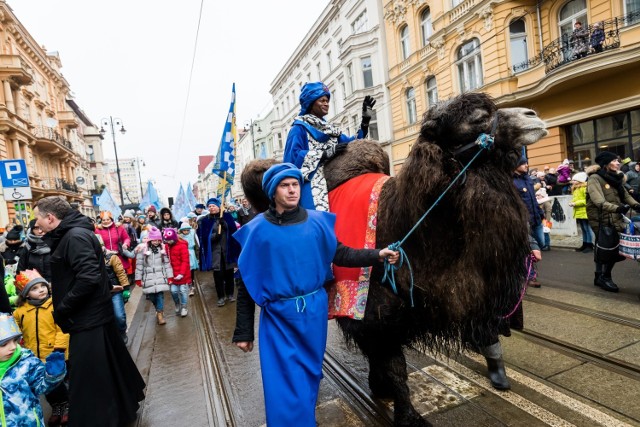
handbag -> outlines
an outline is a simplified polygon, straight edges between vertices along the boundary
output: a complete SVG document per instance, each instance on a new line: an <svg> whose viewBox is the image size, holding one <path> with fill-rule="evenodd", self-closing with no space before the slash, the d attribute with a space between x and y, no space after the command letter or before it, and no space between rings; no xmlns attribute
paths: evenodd
<svg viewBox="0 0 640 427"><path fill-rule="evenodd" d="M609 217L609 224L605 224L602 219L602 209L599 210L599 225L594 250L594 258L595 262L605 264L614 263L620 260L619 248L620 242L620 235L612 224Z"/></svg>

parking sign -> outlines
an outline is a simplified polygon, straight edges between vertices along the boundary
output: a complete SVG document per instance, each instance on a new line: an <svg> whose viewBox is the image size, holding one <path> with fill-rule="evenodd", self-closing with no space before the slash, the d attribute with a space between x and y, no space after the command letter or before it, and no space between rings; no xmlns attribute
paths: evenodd
<svg viewBox="0 0 640 427"><path fill-rule="evenodd" d="M6 160L0 161L0 176L3 188L18 187L30 187L26 163L24 159L15 159L13 160Z"/></svg>

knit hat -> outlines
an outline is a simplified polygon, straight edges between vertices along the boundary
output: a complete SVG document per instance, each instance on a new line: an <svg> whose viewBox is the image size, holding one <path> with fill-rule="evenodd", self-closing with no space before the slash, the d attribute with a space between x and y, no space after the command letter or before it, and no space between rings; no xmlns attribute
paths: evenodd
<svg viewBox="0 0 640 427"><path fill-rule="evenodd" d="M290 163L280 163L272 166L264 173L262 183L263 190L267 195L269 199L272 199L279 183L286 178L294 178L298 180L301 186L302 184L302 173L296 166Z"/></svg>
<svg viewBox="0 0 640 427"><path fill-rule="evenodd" d="M631 158L629 157L627 157L621 161L621 165L622 163L623 165L631 162Z"/></svg>
<svg viewBox="0 0 640 427"><path fill-rule="evenodd" d="M199 209L197 208L204 209L207 207L204 204L200 203L199 203L195 205L194 209Z"/></svg>
<svg viewBox="0 0 640 427"><path fill-rule="evenodd" d="M212 204L218 206L216 207L220 207L221 203L219 199L217 198L210 198L207 202L207 206L211 205Z"/></svg>
<svg viewBox="0 0 640 427"><path fill-rule="evenodd" d="M154 205L150 205L147 209L147 213L150 212L158 213L157 212L157 210L155 206Z"/></svg>
<svg viewBox="0 0 640 427"><path fill-rule="evenodd" d="M18 240L22 240L23 238L22 234L23 230L23 226L18 224L19 225L16 225L8 232L6 236L6 240L13 240L11 241Z"/></svg>
<svg viewBox="0 0 640 427"><path fill-rule="evenodd" d="M147 235L148 240L162 240L162 235L159 229L157 228L152 226Z"/></svg>
<svg viewBox="0 0 640 427"><path fill-rule="evenodd" d="M109 218L113 220L113 216L111 212L109 211L101 211L99 215L101 219L102 220L103 220L108 217Z"/></svg>
<svg viewBox="0 0 640 427"><path fill-rule="evenodd" d="M189 219L193 218L197 218L199 216L193 212L188 212L190 213L187 213L186 217Z"/></svg>
<svg viewBox="0 0 640 427"><path fill-rule="evenodd" d="M21 272L16 276L15 281L16 290L18 291L23 298L27 298L29 292L34 285L38 283L43 283L47 284L47 281L34 269L29 269Z"/></svg>
<svg viewBox="0 0 640 427"><path fill-rule="evenodd" d="M175 228L164 228L162 233L163 235L163 239L168 242L175 242L179 239L178 238L177 232Z"/></svg>
<svg viewBox="0 0 640 427"><path fill-rule="evenodd" d="M528 163L528 159L524 156L521 156L519 160L518 159L517 167Z"/></svg>
<svg viewBox="0 0 640 427"><path fill-rule="evenodd" d="M575 181L583 183L587 181L588 177L586 173L584 172L578 172L573 176L572 180Z"/></svg>
<svg viewBox="0 0 640 427"><path fill-rule="evenodd" d="M179 231L187 230L191 230L193 228L187 222L183 222L180 226Z"/></svg>
<svg viewBox="0 0 640 427"><path fill-rule="evenodd" d="M0 345L4 345L11 340L23 336L12 314L4 313L0 313Z"/></svg>
<svg viewBox="0 0 640 427"><path fill-rule="evenodd" d="M135 219L135 214L133 210L126 210L123 215L123 217L128 218Z"/></svg>
<svg viewBox="0 0 640 427"><path fill-rule="evenodd" d="M595 162L602 168L603 168L610 163L618 158L618 156L614 153L607 151L601 151L595 158Z"/></svg>
<svg viewBox="0 0 640 427"><path fill-rule="evenodd" d="M146 221L146 216L144 215L140 215L136 218L139 220L142 219Z"/></svg>
<svg viewBox="0 0 640 427"><path fill-rule="evenodd" d="M301 107L300 114L301 116L306 114L315 101L323 96L330 98L330 92L327 86L320 82L316 82L312 83L305 83L302 88L299 99Z"/></svg>

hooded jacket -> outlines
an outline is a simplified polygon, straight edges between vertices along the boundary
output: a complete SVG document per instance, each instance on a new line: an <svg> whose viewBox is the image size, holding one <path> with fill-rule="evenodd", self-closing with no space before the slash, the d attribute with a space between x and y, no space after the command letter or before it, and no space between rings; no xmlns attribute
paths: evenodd
<svg viewBox="0 0 640 427"><path fill-rule="evenodd" d="M52 251L50 261L52 280L52 295L54 310L54 319L64 332L75 332L92 329L113 321L113 310L110 291L111 288L103 259L103 252L100 244L94 233L94 227L89 218L72 209L65 216L57 227L45 235L44 239Z"/></svg>
<svg viewBox="0 0 640 427"><path fill-rule="evenodd" d="M68 349L69 335L62 332L59 326L55 324L52 314L53 312L53 305L50 298L40 306L35 306L26 302L15 310L13 314L17 324L23 333L24 346L33 351L36 356L44 362L47 356L52 353L55 349Z"/></svg>
<svg viewBox="0 0 640 427"><path fill-rule="evenodd" d="M174 218L172 211L168 208L163 208L160 210L159 219L159 227L158 227L161 231L165 228L173 228L178 229L179 225L178 221ZM171 216L169 221L164 220L164 214L168 212Z"/></svg>
<svg viewBox="0 0 640 427"><path fill-rule="evenodd" d="M624 232L626 225L621 214L617 213L617 209L624 204L636 207L637 203L630 195L625 188L623 192L625 198L622 201L617 188L609 184L597 172L601 169L599 165L594 165L587 168L586 172L589 177L587 183L587 214L590 226L597 233L601 218L603 223L607 224L611 223L615 227L618 232ZM622 174L622 172L617 173Z"/></svg>

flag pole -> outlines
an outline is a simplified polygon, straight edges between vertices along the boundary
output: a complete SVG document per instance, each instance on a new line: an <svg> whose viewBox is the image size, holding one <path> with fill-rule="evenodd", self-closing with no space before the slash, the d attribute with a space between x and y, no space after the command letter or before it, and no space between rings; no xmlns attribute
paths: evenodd
<svg viewBox="0 0 640 427"><path fill-rule="evenodd" d="M223 215L225 204L225 197L227 181L227 173L228 172L224 171L223 176L223 182L221 199L221 205L219 217L220 219L219 223L218 224L218 233L220 236L221 232L221 222L223 219Z"/></svg>

